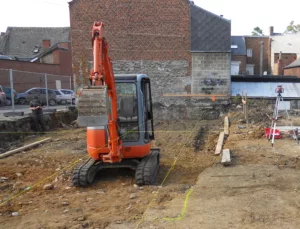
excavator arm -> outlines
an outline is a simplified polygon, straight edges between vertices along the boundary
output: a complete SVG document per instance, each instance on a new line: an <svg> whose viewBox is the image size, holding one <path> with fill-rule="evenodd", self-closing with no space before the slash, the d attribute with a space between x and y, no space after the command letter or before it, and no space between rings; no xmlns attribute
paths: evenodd
<svg viewBox="0 0 300 229"><path fill-rule="evenodd" d="M108 132L109 136L108 141L108 146L110 150L109 154L104 156L105 161L116 162L121 161L121 154L122 142L118 133L118 126L117 119L118 121L117 101L116 84L112 66L111 59L108 54L108 45L106 41L103 37L104 22L95 22L93 27L92 34L93 58L93 68L91 72L90 79L92 86L106 86L107 94L108 98L106 106L110 106L108 117Z"/></svg>

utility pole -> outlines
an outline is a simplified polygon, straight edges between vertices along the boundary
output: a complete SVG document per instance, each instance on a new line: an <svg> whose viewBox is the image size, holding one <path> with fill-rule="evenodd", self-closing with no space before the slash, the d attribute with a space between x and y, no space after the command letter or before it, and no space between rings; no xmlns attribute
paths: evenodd
<svg viewBox="0 0 300 229"><path fill-rule="evenodd" d="M265 42L261 41L261 45L260 56L260 76L264 75L263 74L263 66L264 60L263 62L264 52L264 43Z"/></svg>

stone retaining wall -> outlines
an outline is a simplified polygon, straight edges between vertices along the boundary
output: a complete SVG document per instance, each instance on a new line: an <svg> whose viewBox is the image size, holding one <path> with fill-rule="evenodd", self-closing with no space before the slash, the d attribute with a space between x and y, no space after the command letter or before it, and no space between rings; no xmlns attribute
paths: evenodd
<svg viewBox="0 0 300 229"><path fill-rule="evenodd" d="M9 117L0 119L0 154L4 150L9 147L12 142L22 139L26 136L31 135L35 132L32 127L32 123L30 115L28 115L21 117ZM45 123L46 127L46 131L50 131L60 126L61 123L68 124L77 119L77 115L76 111L60 111L50 114L44 114Z"/></svg>

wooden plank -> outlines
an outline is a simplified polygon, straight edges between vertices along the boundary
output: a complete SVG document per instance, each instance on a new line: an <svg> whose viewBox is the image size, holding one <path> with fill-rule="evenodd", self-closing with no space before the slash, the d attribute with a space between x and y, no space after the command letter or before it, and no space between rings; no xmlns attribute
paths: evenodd
<svg viewBox="0 0 300 229"><path fill-rule="evenodd" d="M217 144L215 152L215 155L220 155L222 150L224 139L225 135L224 132L220 132L219 138Z"/></svg>
<svg viewBox="0 0 300 229"><path fill-rule="evenodd" d="M225 166L229 165L231 164L230 151L229 149L224 149L222 153L222 158L221 163Z"/></svg>
<svg viewBox="0 0 300 229"><path fill-rule="evenodd" d="M52 138L48 138L44 139L40 141L35 142L25 146L12 150L2 154L0 154L0 159L10 156L19 152L30 148L43 143L47 142L52 140Z"/></svg>
<svg viewBox="0 0 300 229"><path fill-rule="evenodd" d="M224 120L224 133L225 135L229 135L229 119L227 115Z"/></svg>

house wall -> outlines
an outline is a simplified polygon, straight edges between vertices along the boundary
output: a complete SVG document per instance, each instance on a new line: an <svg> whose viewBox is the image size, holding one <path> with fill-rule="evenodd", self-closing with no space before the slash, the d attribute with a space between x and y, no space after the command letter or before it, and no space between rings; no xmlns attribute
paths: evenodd
<svg viewBox="0 0 300 229"><path fill-rule="evenodd" d="M275 58L274 54L282 52L283 54L286 53L296 53L298 58L300 55L300 32L299 32L295 34L288 34L277 36L271 36L272 41L271 44L271 66L273 70L274 68Z"/></svg>
<svg viewBox="0 0 300 229"><path fill-rule="evenodd" d="M0 60L0 69L11 69L15 70L31 72L40 73L44 73L55 74L60 75L61 70L59 65L47 64L43 64L34 62L34 63L22 61L8 60Z"/></svg>
<svg viewBox="0 0 300 229"><path fill-rule="evenodd" d="M191 73L190 34L190 9L189 2L185 0L168 0L164 1L158 0L129 0L125 1L113 0L108 1L76 0L70 3L71 32L73 67L74 72L76 76L77 85L87 82L85 78L89 75L92 59L91 32L94 21L101 21L105 23L104 35L109 45L109 54L113 61L114 73L144 73L149 75L154 85L153 90L154 101L161 101L161 91L159 94L155 89L159 90L170 91L184 90L184 84L179 90L177 85L171 84L182 77L190 77Z"/></svg>
<svg viewBox="0 0 300 229"><path fill-rule="evenodd" d="M53 62L53 53L51 53L47 55L43 57L42 57L40 61L41 61L41 63L49 64L53 64L54 60Z"/></svg>
<svg viewBox="0 0 300 229"><path fill-rule="evenodd" d="M13 69L14 87L16 91L21 92L33 87L45 87L45 72L48 76L48 87L55 89L56 87L56 80L60 80L62 83L62 87L66 88L70 88L70 80L71 74L63 76L64 70L62 70L60 65L45 64L20 61L8 60L0 60L0 85L9 86L10 88L10 84L9 69Z"/></svg>
<svg viewBox="0 0 300 229"><path fill-rule="evenodd" d="M300 67L296 67L294 68L284 69L284 75L290 76L288 75L294 76L298 76L296 77L300 78Z"/></svg>
<svg viewBox="0 0 300 229"><path fill-rule="evenodd" d="M283 53L281 54L281 58L282 62L281 60L282 66L283 68L295 61L297 58L297 54L293 53ZM279 58L279 53L274 53L274 59L275 63L273 64L276 64L278 62ZM273 71L275 70L273 67Z"/></svg>
<svg viewBox="0 0 300 229"><path fill-rule="evenodd" d="M58 64L60 67L60 75L73 75L72 66L72 59L71 46L69 43L65 43L69 45L68 50L57 49L45 56L41 58L41 62L47 64Z"/></svg>
<svg viewBox="0 0 300 229"><path fill-rule="evenodd" d="M246 65L247 57L243 55L232 55L231 58L232 61L238 61L242 62L240 64L239 70L241 74L246 73Z"/></svg>
<svg viewBox="0 0 300 229"><path fill-rule="evenodd" d="M193 62L192 67L192 94L201 94L212 95L216 94L220 95L229 96L230 92L231 72L231 53L194 53L192 58Z"/></svg>
<svg viewBox="0 0 300 229"><path fill-rule="evenodd" d="M146 0L142 1L138 0L122 1L116 0L106 1L76 0L70 3L71 33L73 60L73 65L80 65L83 57L92 61L91 32L94 21L100 21L105 23L104 35L109 44L110 50L110 55L113 60L154 60L156 61L185 60L191 63L191 57L189 53L190 47L190 26L189 3L184 0L169 0L165 1L157 0Z"/></svg>
<svg viewBox="0 0 300 229"><path fill-rule="evenodd" d="M69 75L67 76L73 75L72 62L72 52L70 42L69 44L68 51L64 50L59 50L59 63L61 68L60 73L61 71L61 75ZM73 80L72 81L73 83Z"/></svg>
<svg viewBox="0 0 300 229"><path fill-rule="evenodd" d="M261 48L261 44L262 40L264 43L264 47L263 66L263 72L266 71L269 73L271 72L271 68L270 49L270 38L268 37L250 37L246 36L245 39L246 45L246 49L252 49L252 57L247 57L247 61L245 62L248 64L254 64L254 74L259 76L260 72L260 59Z"/></svg>
<svg viewBox="0 0 300 229"><path fill-rule="evenodd" d="M214 119L219 117L220 113L227 102L216 101L213 108L208 94L209 99L193 98L188 95L192 93L192 79L191 75L192 63L190 26L191 28L190 7L188 0L168 0L164 1L158 0L128 0L124 1L114 0L107 1L73 0L70 4L71 32L73 68L77 87L87 83L92 61L91 32L93 21L103 21L105 25L104 35L109 45L109 52L113 65L114 74L135 73L145 73L150 77L154 112L154 116L159 119ZM230 80L230 74L227 73L227 80ZM221 109L214 109L219 105ZM228 47L230 51L230 42Z"/></svg>

